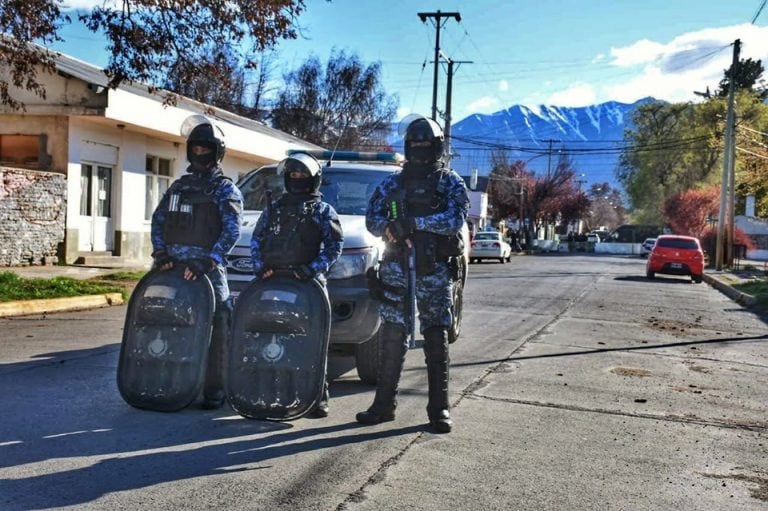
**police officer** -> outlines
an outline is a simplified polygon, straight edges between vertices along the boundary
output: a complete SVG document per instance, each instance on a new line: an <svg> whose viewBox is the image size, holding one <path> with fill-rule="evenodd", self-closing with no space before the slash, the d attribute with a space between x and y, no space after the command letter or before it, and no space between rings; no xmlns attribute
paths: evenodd
<svg viewBox="0 0 768 511"><path fill-rule="evenodd" d="M251 244L254 272L257 278L264 279L271 277L275 270L291 270L296 278L305 281L315 278L325 286L327 273L341 254L343 243L343 233L337 213L331 205L321 200L322 195L319 191L322 178L322 167L315 158L305 153L296 153L281 161L276 172L283 175L286 193L275 201L263 212L255 226ZM316 417L327 417L329 409L328 404L329 395L327 379L321 399L311 413Z"/></svg>
<svg viewBox="0 0 768 511"><path fill-rule="evenodd" d="M220 165L225 153L224 135L212 121L203 116L196 115L188 118L182 126L182 135L187 137L186 151L189 164L186 174L172 184L164 195L152 216L151 235L153 250L154 268L166 270L178 265L184 265L184 278L191 281L207 274L215 291L216 305L203 393L202 409L215 409L221 407L225 401L224 382L224 360L231 308L225 270L226 256L239 238L243 203L241 192L230 179L224 176Z"/></svg>
<svg viewBox="0 0 768 511"><path fill-rule="evenodd" d="M406 274L407 249L414 246L416 261L416 296L428 375L428 419L433 429L440 433L451 432L452 424L449 411L448 384L449 376L448 329L452 323L451 307L452 285L457 276L457 259L463 252L462 228L466 220L469 205L467 191L463 180L443 163L444 138L441 128L431 119L419 117L407 125L404 141L406 161L402 171L385 178L374 192L368 206L365 224L372 234L385 237L386 247L379 273L384 295L380 311L382 322L379 368L376 394L373 404L368 410L357 414L356 418L359 423L372 424L394 420L398 385L408 347L406 321L411 322L406 305Z"/></svg>

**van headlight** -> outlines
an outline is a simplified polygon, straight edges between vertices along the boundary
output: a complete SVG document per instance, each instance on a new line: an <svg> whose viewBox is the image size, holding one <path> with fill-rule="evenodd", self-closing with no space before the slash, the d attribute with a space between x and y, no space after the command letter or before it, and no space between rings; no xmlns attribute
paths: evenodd
<svg viewBox="0 0 768 511"><path fill-rule="evenodd" d="M378 260L378 250L375 246L359 249L345 249L334 265L331 268L328 275L328 279L343 279L365 274L366 270Z"/></svg>

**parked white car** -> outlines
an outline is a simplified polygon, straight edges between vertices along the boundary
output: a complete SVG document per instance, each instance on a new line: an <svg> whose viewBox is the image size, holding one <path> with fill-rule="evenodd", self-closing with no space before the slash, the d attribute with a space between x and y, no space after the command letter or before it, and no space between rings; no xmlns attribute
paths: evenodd
<svg viewBox="0 0 768 511"><path fill-rule="evenodd" d="M482 231L477 233L471 243L470 258L471 263L480 261L483 259L498 259L502 264L511 260L511 246L504 239L501 233L497 231Z"/></svg>
<svg viewBox="0 0 768 511"><path fill-rule="evenodd" d="M369 199L376 187L388 175L401 169L397 153L359 153L347 151L336 152L331 163L327 161L331 151L311 152L323 164L323 178L320 190L325 201L332 205L339 215L344 235L343 253L328 274L328 289L332 312L330 352L341 355L353 355L360 379L367 383L375 383L378 364L379 303L370 297L366 275L368 269L378 264L383 252L383 241L368 232L365 223L365 215ZM261 212L267 203L266 189L271 190L273 201L284 193L283 177L276 174L277 164L270 164L249 172L237 184L244 196L244 210L241 236L228 258L227 279L234 299L253 279L250 245L253 230ZM458 337L461 325L463 288L466 280L467 257L463 257L459 280L453 290L453 307L454 323L448 339L453 343ZM465 228L465 239L468 246L469 234Z"/></svg>
<svg viewBox="0 0 768 511"><path fill-rule="evenodd" d="M642 243L640 249L640 256L643 258L647 257L651 252L656 242L657 238L646 238Z"/></svg>

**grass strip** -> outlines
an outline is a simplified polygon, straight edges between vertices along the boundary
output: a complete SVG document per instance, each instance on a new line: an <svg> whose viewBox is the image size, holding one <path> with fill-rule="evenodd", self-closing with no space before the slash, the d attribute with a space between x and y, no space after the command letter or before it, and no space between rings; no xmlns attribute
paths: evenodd
<svg viewBox="0 0 768 511"><path fill-rule="evenodd" d="M41 278L23 278L12 272L0 272L0 302L69 297L110 293L121 293L126 299L126 291L125 286L100 281L92 279L86 280L80 280L67 277Z"/></svg>

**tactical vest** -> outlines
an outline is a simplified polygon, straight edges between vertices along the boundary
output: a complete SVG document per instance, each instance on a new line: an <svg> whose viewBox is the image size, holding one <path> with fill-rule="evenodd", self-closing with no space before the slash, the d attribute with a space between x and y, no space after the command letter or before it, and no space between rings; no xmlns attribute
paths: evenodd
<svg viewBox="0 0 768 511"><path fill-rule="evenodd" d="M443 178L447 177L447 170L441 169L423 175L407 176L403 173L400 174L400 185L405 191L405 204L406 214L411 217L422 217L444 212L448 209L448 202L444 187L440 186ZM444 261L451 257L457 256L463 253L464 245L463 239L460 232L454 235L442 235L424 231L417 231L414 236L417 249L417 265L420 254L424 265L428 265L433 261Z"/></svg>
<svg viewBox="0 0 768 511"><path fill-rule="evenodd" d="M224 176L220 176L211 182L191 174L184 176L171 185L167 217L163 227L163 237L166 244L177 244L201 247L210 251L222 232L221 217L215 196L215 192L221 181L228 178Z"/></svg>
<svg viewBox="0 0 768 511"><path fill-rule="evenodd" d="M284 201L282 197L277 203L277 207L270 209L269 223L261 246L262 256L264 267L275 269L293 267L311 263L319 254L322 241L322 232L320 227L312 218L313 214L319 203L318 201L294 202Z"/></svg>

